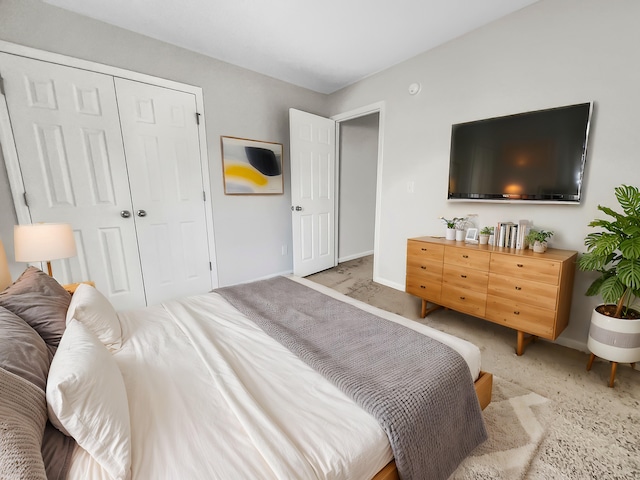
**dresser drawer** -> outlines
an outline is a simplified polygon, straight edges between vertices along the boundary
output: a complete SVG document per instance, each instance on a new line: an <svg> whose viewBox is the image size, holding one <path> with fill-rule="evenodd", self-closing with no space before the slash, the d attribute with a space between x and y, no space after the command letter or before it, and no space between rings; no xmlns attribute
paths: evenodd
<svg viewBox="0 0 640 480"><path fill-rule="evenodd" d="M517 255L506 255L495 253L491 255L490 271L527 280L531 280L554 285L558 285L561 271L562 262L550 260L548 261L537 258L528 257Z"/></svg>
<svg viewBox="0 0 640 480"><path fill-rule="evenodd" d="M485 313L486 293L482 292L478 292L450 285L444 284L442 288L442 305L452 309L479 317L483 317Z"/></svg>
<svg viewBox="0 0 640 480"><path fill-rule="evenodd" d="M493 273L489 274L488 291L489 294L514 302L527 304L551 310L556 310L557 304L559 287L551 284L531 281L499 274Z"/></svg>
<svg viewBox="0 0 640 480"><path fill-rule="evenodd" d="M448 264L444 264L442 278L444 285L449 285L455 287L472 290L477 292L486 293L489 275L486 271L475 270L464 267L460 267Z"/></svg>
<svg viewBox="0 0 640 480"><path fill-rule="evenodd" d="M508 300L488 294L486 304L486 313L485 318L496 323L501 324L514 329L545 338L554 339L555 311Z"/></svg>
<svg viewBox="0 0 640 480"><path fill-rule="evenodd" d="M408 273L406 277L406 292L416 296L439 304L441 297L442 282L440 278L435 279L421 275L412 275Z"/></svg>
<svg viewBox="0 0 640 480"><path fill-rule="evenodd" d="M447 264L474 269L488 271L489 267L491 253L484 251L479 251L468 248L461 248L446 246L444 254L444 262Z"/></svg>
<svg viewBox="0 0 640 480"><path fill-rule="evenodd" d="M407 247L407 262L418 262L426 260L430 260L434 262L438 262L442 263L444 254L444 245L442 245L412 240L408 240Z"/></svg>

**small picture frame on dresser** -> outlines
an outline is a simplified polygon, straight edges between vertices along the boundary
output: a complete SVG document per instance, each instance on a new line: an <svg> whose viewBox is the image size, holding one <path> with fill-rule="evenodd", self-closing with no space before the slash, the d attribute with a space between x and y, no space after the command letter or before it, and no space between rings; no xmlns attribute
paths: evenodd
<svg viewBox="0 0 640 480"><path fill-rule="evenodd" d="M476 228L470 228L466 231L465 242L468 243L477 244L478 242L478 229Z"/></svg>

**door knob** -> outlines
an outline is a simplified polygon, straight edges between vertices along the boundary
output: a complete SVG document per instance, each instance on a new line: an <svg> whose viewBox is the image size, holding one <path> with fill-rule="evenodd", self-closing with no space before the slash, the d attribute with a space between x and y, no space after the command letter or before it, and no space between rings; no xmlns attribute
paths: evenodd
<svg viewBox="0 0 640 480"><path fill-rule="evenodd" d="M127 210L122 210L120 213L121 217L124 218L129 218L131 216L131 212Z"/></svg>
<svg viewBox="0 0 640 480"><path fill-rule="evenodd" d="M148 213L144 210L137 210L136 214L140 217L145 217L147 214Z"/></svg>
<svg viewBox="0 0 640 480"><path fill-rule="evenodd" d="M304 209L300 206L292 206L291 209L292 211L296 210L294 211L301 211Z"/></svg>

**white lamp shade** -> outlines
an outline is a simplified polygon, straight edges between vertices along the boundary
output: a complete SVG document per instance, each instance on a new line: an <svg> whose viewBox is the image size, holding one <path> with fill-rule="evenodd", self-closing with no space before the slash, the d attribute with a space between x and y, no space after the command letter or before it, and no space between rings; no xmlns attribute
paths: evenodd
<svg viewBox="0 0 640 480"><path fill-rule="evenodd" d="M6 254L2 241L0 239L0 291L2 291L8 286L12 283L11 275L9 270L7 261Z"/></svg>
<svg viewBox="0 0 640 480"><path fill-rule="evenodd" d="M75 240L71 226L67 224L45 223L38 223L29 225L18 225L14 226L14 240L15 258L17 262L33 262L48 261L72 257L77 254Z"/></svg>

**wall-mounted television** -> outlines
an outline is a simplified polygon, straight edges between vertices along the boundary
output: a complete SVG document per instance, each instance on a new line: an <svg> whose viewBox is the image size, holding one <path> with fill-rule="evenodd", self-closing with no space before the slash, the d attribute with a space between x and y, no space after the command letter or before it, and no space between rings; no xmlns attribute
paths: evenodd
<svg viewBox="0 0 640 480"><path fill-rule="evenodd" d="M582 183L587 151L588 138L593 102L578 104L452 125L448 198L454 200L559 202L579 203L582 195Z"/></svg>

